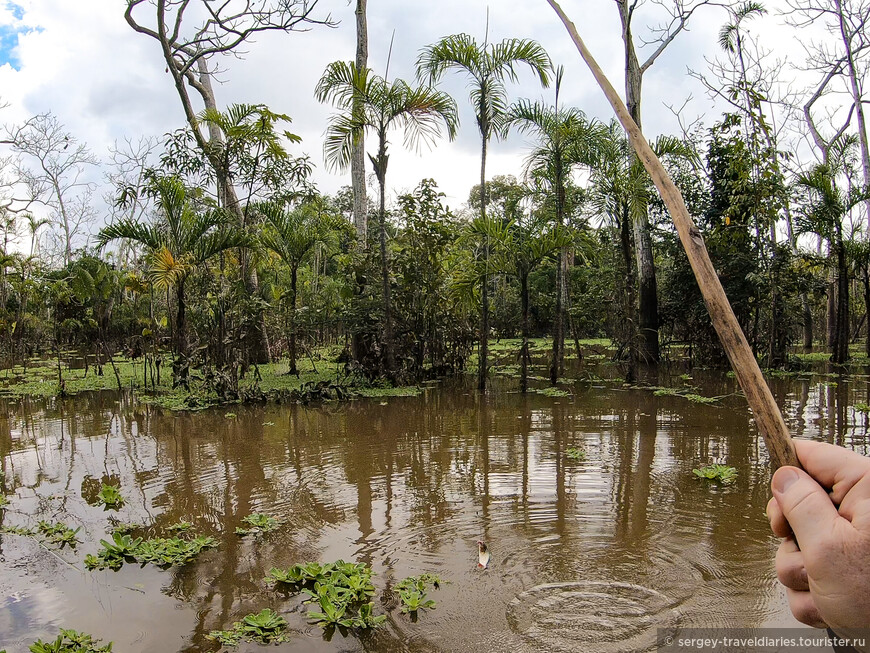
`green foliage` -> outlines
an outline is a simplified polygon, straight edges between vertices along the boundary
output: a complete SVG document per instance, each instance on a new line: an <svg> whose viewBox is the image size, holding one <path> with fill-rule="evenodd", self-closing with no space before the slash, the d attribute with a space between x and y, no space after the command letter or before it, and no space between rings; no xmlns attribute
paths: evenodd
<svg viewBox="0 0 870 653"><path fill-rule="evenodd" d="M112 643L102 646L98 646L99 640L94 640L91 635L67 629L61 629L57 639L52 642L45 642L38 640L28 648L31 653L110 653L112 650Z"/></svg>
<svg viewBox="0 0 870 653"><path fill-rule="evenodd" d="M105 509L111 509L116 510L124 506L125 500L121 494L118 486L103 484L98 495L97 494L98 505L103 505Z"/></svg>
<svg viewBox="0 0 870 653"><path fill-rule="evenodd" d="M186 532L193 528L193 523L186 521L180 521L167 526L167 531L174 532Z"/></svg>
<svg viewBox="0 0 870 653"><path fill-rule="evenodd" d="M699 469L693 469L693 473L697 478L715 481L724 485L728 485L732 483L736 480L737 474L736 468L730 466L719 464L711 464Z"/></svg>
<svg viewBox="0 0 870 653"><path fill-rule="evenodd" d="M857 411L866 414L870 414L870 405L862 402L857 402L853 404L853 408Z"/></svg>
<svg viewBox="0 0 870 653"><path fill-rule="evenodd" d="M45 521L40 521L37 526L37 531L44 536L47 542L61 547L68 546L75 548L76 544L80 543L76 536L81 527L74 529L69 528L66 524L60 523L52 523Z"/></svg>
<svg viewBox="0 0 870 653"><path fill-rule="evenodd" d="M434 609L436 605L435 601L427 598L426 592L430 585L437 590L443 582L438 575L427 573L417 576L406 577L396 584L394 591L399 595L401 602L401 612L406 613L415 613L422 609Z"/></svg>
<svg viewBox="0 0 870 653"><path fill-rule="evenodd" d="M241 520L250 527L248 528L236 528L236 534L242 536L253 534L267 533L275 530L279 527L280 523L276 518L260 513L254 513Z"/></svg>
<svg viewBox="0 0 870 653"><path fill-rule="evenodd" d="M305 602L315 604L319 609L308 612L308 617L325 628L338 626L365 629L374 627L384 622L386 616L373 614L374 606L370 598L376 593L372 580L373 573L370 567L362 563L353 563L339 560L333 563L322 564L313 562L294 566L288 569L271 569L266 580L269 584L292 591L300 591L309 597Z"/></svg>
<svg viewBox="0 0 870 653"><path fill-rule="evenodd" d="M87 554L84 563L88 570L101 570L105 569L118 570L126 562L136 561L142 564L150 563L161 567L180 566L192 561L204 550L216 547L218 542L213 538L205 536L196 536L186 540L178 537L145 539L132 537L114 532L112 542L101 540L102 548L97 555Z"/></svg>
<svg viewBox="0 0 870 653"><path fill-rule="evenodd" d="M225 646L234 647L243 641L257 642L263 644L271 644L287 641L287 623L285 619L266 607L258 613L253 613L246 616L239 622L235 622L230 630L210 632L207 637Z"/></svg>
<svg viewBox="0 0 870 653"><path fill-rule="evenodd" d="M586 452L582 449L574 447L571 447L566 450L566 457L573 460L586 460Z"/></svg>

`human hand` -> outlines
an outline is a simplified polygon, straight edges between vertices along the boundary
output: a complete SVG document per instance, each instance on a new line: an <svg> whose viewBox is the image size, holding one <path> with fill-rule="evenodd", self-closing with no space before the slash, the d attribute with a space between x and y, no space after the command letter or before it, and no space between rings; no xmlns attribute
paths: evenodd
<svg viewBox="0 0 870 653"><path fill-rule="evenodd" d="M870 459L850 450L825 443L797 440L794 444L800 461L806 471L788 466L778 469L770 482L774 497L768 502L767 513L774 533L783 539L776 556L777 577L786 588L790 609L797 620L815 627L830 627L837 631L870 627Z"/></svg>

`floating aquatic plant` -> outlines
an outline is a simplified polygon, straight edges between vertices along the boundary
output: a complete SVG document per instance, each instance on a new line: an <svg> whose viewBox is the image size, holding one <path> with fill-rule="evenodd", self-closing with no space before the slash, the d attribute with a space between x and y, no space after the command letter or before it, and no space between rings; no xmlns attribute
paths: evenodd
<svg viewBox="0 0 870 653"><path fill-rule="evenodd" d="M585 460L586 456L586 453L583 449L575 447L571 447L566 450L566 457L573 460Z"/></svg>
<svg viewBox="0 0 870 653"><path fill-rule="evenodd" d="M125 501L118 487L113 485L103 484L97 497L97 505L103 505L105 509L118 509L124 505Z"/></svg>
<svg viewBox="0 0 870 653"><path fill-rule="evenodd" d="M731 484L736 480L737 474L736 468L730 466L718 464L713 464L697 469L693 469L693 473L699 478L715 481L725 485Z"/></svg>
<svg viewBox="0 0 870 653"><path fill-rule="evenodd" d="M443 581L437 575L426 573L419 576L406 577L396 585L394 589L399 595L402 604L400 609L404 613L415 613L421 609L433 609L437 606L435 601L427 598L426 592L430 585L437 590Z"/></svg>
<svg viewBox="0 0 870 653"><path fill-rule="evenodd" d="M208 638L216 641L225 646L235 647L242 641L247 641L265 644L278 643L287 641L287 621L267 607L258 613L253 613L246 616L240 621L234 623L232 629L221 631L213 631L209 633Z"/></svg>
<svg viewBox="0 0 870 653"><path fill-rule="evenodd" d="M61 629L57 639L52 642L44 642L40 639L29 647L30 653L112 653L112 643L102 646L97 645L100 640L94 640L92 636L88 634L66 629Z"/></svg>
<svg viewBox="0 0 870 653"><path fill-rule="evenodd" d="M60 546L62 548L67 545L74 548L80 541L75 537L81 528L72 529L63 523L52 523L45 521L40 521L37 526L37 531L44 537L47 542Z"/></svg>
<svg viewBox="0 0 870 653"><path fill-rule="evenodd" d="M102 549L95 555L90 554L86 556L84 563L89 570L118 569L126 562L136 561L142 564L148 563L163 567L184 565L196 558L204 549L217 547L217 541L211 537L200 536L189 539L182 539L178 537L145 539L135 538L119 533L114 533L112 542L101 540Z"/></svg>
<svg viewBox="0 0 870 653"><path fill-rule="evenodd" d="M320 609L309 611L308 618L326 628L338 626L366 629L374 627L384 622L386 615L375 615L371 597L376 593L372 580L373 572L367 564L340 561L322 564L314 562L293 566L287 569L271 569L266 581L273 586L302 592L310 597L305 602L314 604Z"/></svg>
<svg viewBox="0 0 870 653"><path fill-rule="evenodd" d="M235 533L241 536L264 533L274 531L279 527L280 523L276 518L260 513L254 513L241 520L250 527L248 528L236 528Z"/></svg>

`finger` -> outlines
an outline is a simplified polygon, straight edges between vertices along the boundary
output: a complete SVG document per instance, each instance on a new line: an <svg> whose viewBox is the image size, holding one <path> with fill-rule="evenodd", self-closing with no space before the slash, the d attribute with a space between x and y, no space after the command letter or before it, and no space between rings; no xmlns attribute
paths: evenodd
<svg viewBox="0 0 870 653"><path fill-rule="evenodd" d="M850 450L826 443L804 440L794 440L797 455L804 469L824 487L831 491L831 498L836 504L840 504L852 488L865 476L870 475L870 459Z"/></svg>
<svg viewBox="0 0 870 653"><path fill-rule="evenodd" d="M822 618L809 591L798 591L787 588L787 597L790 609L794 617L802 623L817 628L827 628L827 625Z"/></svg>
<svg viewBox="0 0 870 653"><path fill-rule="evenodd" d="M787 538L779 545L775 560L775 565L779 581L786 587L793 590L804 591L809 591L808 577L805 566L803 553L798 547L793 538Z"/></svg>
<svg viewBox="0 0 870 653"><path fill-rule="evenodd" d="M770 522L771 528L775 535L782 538L787 537L792 534L791 528L781 511L778 502L773 496L767 503L766 514Z"/></svg>
<svg viewBox="0 0 870 653"><path fill-rule="evenodd" d="M801 548L809 554L814 551L821 553L823 545L842 518L825 490L803 470L788 465L777 470L771 482L773 493L785 518L790 525Z"/></svg>

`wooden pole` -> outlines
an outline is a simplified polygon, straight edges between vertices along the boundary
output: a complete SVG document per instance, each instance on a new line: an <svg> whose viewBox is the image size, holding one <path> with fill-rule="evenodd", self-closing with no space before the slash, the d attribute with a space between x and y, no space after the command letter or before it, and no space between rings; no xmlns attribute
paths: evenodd
<svg viewBox="0 0 870 653"><path fill-rule="evenodd" d="M701 234L691 219L681 194L654 153L622 101L582 41L575 26L555 0L547 0L562 21L579 51L614 110L637 154L654 183L671 215L697 281L713 324L754 415L760 432L768 449L772 466L776 468L783 465L799 465L791 438L780 411L763 376L757 361L736 318L710 259Z"/></svg>

